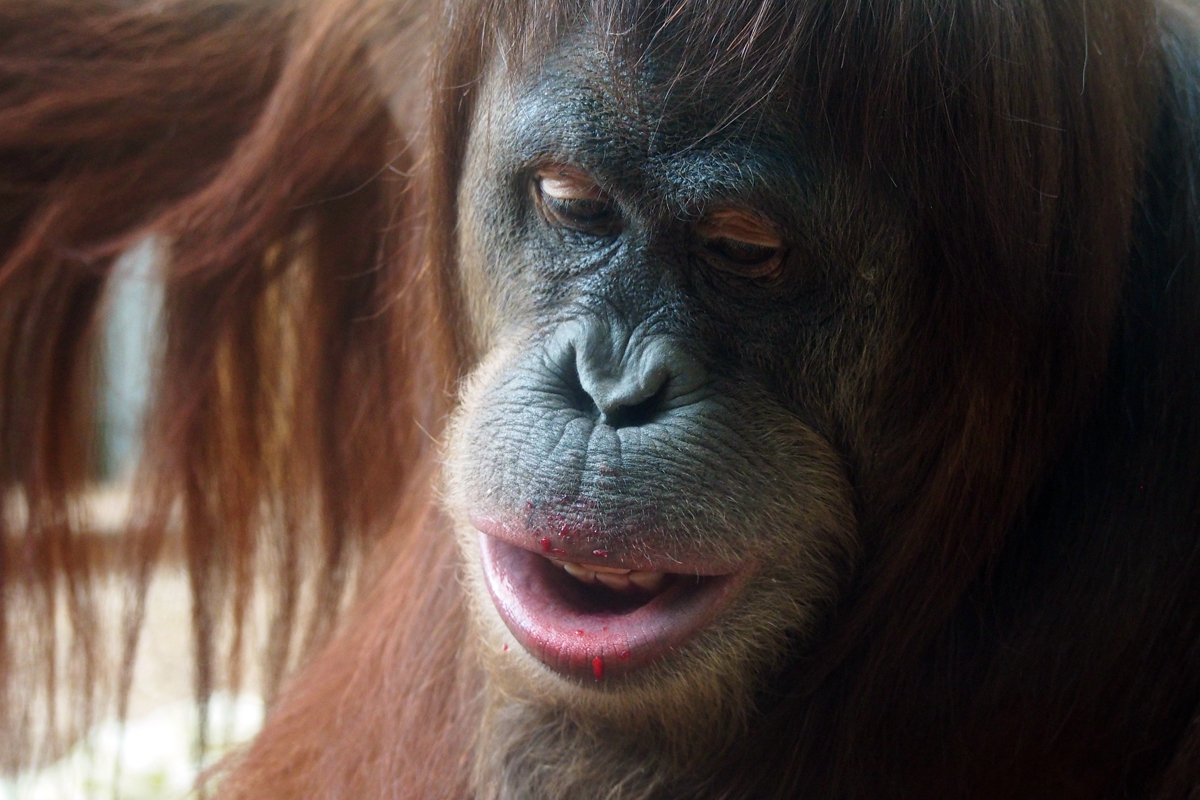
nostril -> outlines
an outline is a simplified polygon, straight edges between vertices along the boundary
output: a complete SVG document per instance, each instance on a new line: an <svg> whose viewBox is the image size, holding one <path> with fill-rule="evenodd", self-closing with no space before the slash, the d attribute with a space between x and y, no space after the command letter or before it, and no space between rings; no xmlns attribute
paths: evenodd
<svg viewBox="0 0 1200 800"><path fill-rule="evenodd" d="M672 374L667 365L642 358L638 367L627 366L621 379L604 387L600 393L593 395L605 423L614 428L641 426L654 421L665 408L668 393L672 386Z"/></svg>
<svg viewBox="0 0 1200 800"><path fill-rule="evenodd" d="M668 381L664 380L656 391L651 395L639 401L622 404L615 404L609 409L603 412L601 418L604 423L614 428L638 427L654 421L662 411L668 392Z"/></svg>
<svg viewBox="0 0 1200 800"><path fill-rule="evenodd" d="M571 406L594 420L600 419L603 415L592 396L583 387L576 373L572 371L570 380L567 385L570 396Z"/></svg>
<svg viewBox="0 0 1200 800"><path fill-rule="evenodd" d="M585 389L576 364L575 354L572 349L569 357L563 361L560 376L561 383L565 390L568 402L571 408L579 411L594 420L601 419L602 413L592 395Z"/></svg>
<svg viewBox="0 0 1200 800"><path fill-rule="evenodd" d="M627 334L589 318L568 322L557 331L549 347L547 366L552 374L553 387L570 409L592 420L614 428L638 427L656 422L703 382L703 370L693 356L674 339L642 335L633 339Z"/></svg>

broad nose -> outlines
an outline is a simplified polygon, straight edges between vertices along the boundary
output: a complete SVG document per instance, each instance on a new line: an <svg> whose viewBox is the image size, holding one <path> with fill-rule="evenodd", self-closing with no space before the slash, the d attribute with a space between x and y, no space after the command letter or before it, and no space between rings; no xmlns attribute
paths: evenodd
<svg viewBox="0 0 1200 800"><path fill-rule="evenodd" d="M675 337L635 330L631 332L596 319L586 319L567 323L558 337L560 374L572 389L576 408L615 428L634 427L651 423L669 410L689 404L691 395L705 382L702 366Z"/></svg>

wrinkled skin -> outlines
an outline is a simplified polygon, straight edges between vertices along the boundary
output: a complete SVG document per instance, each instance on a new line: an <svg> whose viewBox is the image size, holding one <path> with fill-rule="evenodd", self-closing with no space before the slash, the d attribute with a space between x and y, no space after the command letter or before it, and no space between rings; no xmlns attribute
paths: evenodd
<svg viewBox="0 0 1200 800"><path fill-rule="evenodd" d="M855 400L886 364L889 335L904 319L901 286L908 238L903 215L885 195L840 171L835 157L804 133L803 117L777 103L763 104L725 124L720 102L675 102L662 77L648 69L634 76L641 99L634 108L620 101L610 64L582 38L518 76L495 69L478 105L460 195L459 254L478 362L463 392L448 446L447 505L455 515L475 613L492 677L492 726L481 750L479 772L505 776L490 790L498 797L597 791L598 780L623 779L647 795L664 775L703 774L697 763L751 720L751 694L788 655L806 646L852 573L857 544L851 494ZM491 599L481 569L479 528L508 530L521 547L575 554L568 530L618 564L649 569L669 557L694 574L737 573L731 600L675 650L606 681L591 681L586 668L543 663L507 629ZM766 221L784 245L777 274L759 278L738 270L700 234L712 214L732 207ZM584 231L560 223L539 199L539 177L548 166L594 181L606 199L603 223ZM631 744L638 731L654 731L658 766L646 772Z"/></svg>

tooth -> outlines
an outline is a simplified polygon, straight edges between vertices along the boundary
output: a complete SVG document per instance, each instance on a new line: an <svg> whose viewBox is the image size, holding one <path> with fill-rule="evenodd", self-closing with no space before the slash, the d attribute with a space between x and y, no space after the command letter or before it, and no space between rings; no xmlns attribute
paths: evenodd
<svg viewBox="0 0 1200 800"><path fill-rule="evenodd" d="M629 576L629 580L635 585L644 590L651 591L657 590L662 584L664 577L664 573L660 572L632 572Z"/></svg>
<svg viewBox="0 0 1200 800"><path fill-rule="evenodd" d="M615 574L608 572L600 572L594 574L595 579L611 589L620 591L627 589L630 585L630 577L626 574Z"/></svg>
<svg viewBox="0 0 1200 800"><path fill-rule="evenodd" d="M592 571L576 563L566 562L561 565L571 576L585 583L591 584L595 582L598 576Z"/></svg>
<svg viewBox="0 0 1200 800"><path fill-rule="evenodd" d="M631 573L630 569L619 568L601 565L589 565L588 568L597 573L606 573L618 575L627 575Z"/></svg>

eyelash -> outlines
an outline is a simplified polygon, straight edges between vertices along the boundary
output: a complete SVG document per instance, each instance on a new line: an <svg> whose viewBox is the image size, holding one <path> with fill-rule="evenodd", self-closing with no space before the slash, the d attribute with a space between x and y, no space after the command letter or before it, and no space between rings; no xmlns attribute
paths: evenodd
<svg viewBox="0 0 1200 800"><path fill-rule="evenodd" d="M563 199L550 197L542 194L541 201L546 213L567 227L587 232L600 225L610 222L615 215L611 203L597 199Z"/></svg>
<svg viewBox="0 0 1200 800"><path fill-rule="evenodd" d="M705 246L714 253L734 263L749 266L760 264L772 258L779 253L780 248L754 244L727 238L717 238L705 241Z"/></svg>
<svg viewBox="0 0 1200 800"><path fill-rule="evenodd" d="M610 201L600 198L585 198L571 199L555 198L542 191L539 179L534 179L531 188L535 203L542 217L551 225L595 236L608 236L615 232L620 222L616 210Z"/></svg>

